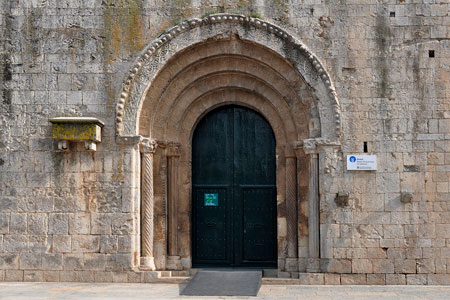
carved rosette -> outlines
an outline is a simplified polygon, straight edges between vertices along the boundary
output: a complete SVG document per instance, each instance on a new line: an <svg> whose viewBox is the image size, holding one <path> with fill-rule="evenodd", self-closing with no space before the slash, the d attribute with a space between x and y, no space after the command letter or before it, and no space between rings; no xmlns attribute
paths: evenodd
<svg viewBox="0 0 450 300"><path fill-rule="evenodd" d="M154 218L154 201L153 178L153 156L157 147L156 141L144 139L141 144L142 164L142 201L142 210L141 214L142 218L142 248L141 267L146 269L155 270L155 267L153 253L153 242L154 230L153 226Z"/></svg>

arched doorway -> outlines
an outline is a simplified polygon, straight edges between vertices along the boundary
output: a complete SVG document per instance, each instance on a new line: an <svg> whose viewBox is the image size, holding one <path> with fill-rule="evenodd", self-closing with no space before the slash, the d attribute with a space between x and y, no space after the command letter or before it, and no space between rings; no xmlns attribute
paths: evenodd
<svg viewBox="0 0 450 300"><path fill-rule="evenodd" d="M192 233L192 137L199 120L208 112L225 105L242 105L260 113L270 124L276 139L277 268L283 272L315 271L319 268L320 249L331 249L331 242L320 237L319 201L321 196L332 200L336 193L319 189L319 181L332 182L335 173L341 133L341 118L340 107L331 79L320 59L298 40L283 29L266 21L238 15L219 14L183 22L147 45L125 79L117 100L116 113L116 131L123 143L138 142L141 168L136 168L129 192L135 200L136 208L140 202L146 210L134 210L141 216L141 243L136 243L136 255L140 257L140 269L189 270L193 264ZM133 146L132 153L136 154L137 147Z"/></svg>
<svg viewBox="0 0 450 300"><path fill-rule="evenodd" d="M265 267L277 267L277 245L276 222L277 215L276 198L276 146L275 137L270 125L264 117L249 108L233 105L228 105L215 109L202 118L194 132L192 144L192 240L193 266Z"/></svg>

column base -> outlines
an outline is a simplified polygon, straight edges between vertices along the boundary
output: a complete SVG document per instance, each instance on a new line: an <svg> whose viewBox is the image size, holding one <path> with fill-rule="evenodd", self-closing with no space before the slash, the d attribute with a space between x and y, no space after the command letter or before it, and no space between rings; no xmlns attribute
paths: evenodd
<svg viewBox="0 0 450 300"><path fill-rule="evenodd" d="M168 256L167 258L166 265L166 269L169 270L182 270L183 268L181 263L181 259L180 256Z"/></svg>
<svg viewBox="0 0 450 300"><path fill-rule="evenodd" d="M298 259L296 258L286 258L285 265L285 270L289 272L297 272L298 270Z"/></svg>
<svg viewBox="0 0 450 300"><path fill-rule="evenodd" d="M153 271L156 270L155 264L154 261L154 257L141 257L140 260L140 269L145 270Z"/></svg>

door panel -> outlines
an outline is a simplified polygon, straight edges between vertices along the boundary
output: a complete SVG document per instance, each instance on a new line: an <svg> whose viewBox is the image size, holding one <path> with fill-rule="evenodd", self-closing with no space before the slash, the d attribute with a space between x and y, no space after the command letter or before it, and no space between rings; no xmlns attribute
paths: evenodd
<svg viewBox="0 0 450 300"><path fill-rule="evenodd" d="M196 186L194 199L198 221L195 225L195 234L196 238L194 246L197 256L198 262L214 262L218 264L228 264L232 262L229 254L230 250L227 243L228 221L227 213L230 206L228 194L230 189L225 187L206 187Z"/></svg>
<svg viewBox="0 0 450 300"><path fill-rule="evenodd" d="M209 113L200 121L194 133L192 159L193 197L193 213L192 217L193 231L193 266L207 266L262 267L276 266L276 195L275 174L276 170L275 155L275 139L270 125L261 115L247 108L235 106L225 106Z"/></svg>

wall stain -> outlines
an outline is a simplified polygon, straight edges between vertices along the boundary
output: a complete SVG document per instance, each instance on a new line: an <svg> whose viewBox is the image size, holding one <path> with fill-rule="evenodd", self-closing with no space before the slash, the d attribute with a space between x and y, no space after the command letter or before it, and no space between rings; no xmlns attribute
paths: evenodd
<svg viewBox="0 0 450 300"><path fill-rule="evenodd" d="M376 58L375 71L378 72L380 79L379 93L379 97L384 98L389 98L390 94L388 90L389 85L388 78L390 62L388 56L390 52L390 43L391 35L390 28L388 22L388 18L386 12L384 12L388 9L384 6L379 6L377 9L377 15L375 19L376 23L375 28L375 40L378 52L378 54Z"/></svg>
<svg viewBox="0 0 450 300"><path fill-rule="evenodd" d="M103 0L101 4L105 9L104 20L105 24L104 31L104 38L105 36L104 46L105 62L110 63L119 59L125 55L134 55L140 51L145 46L143 17L141 13L143 10L143 0Z"/></svg>

